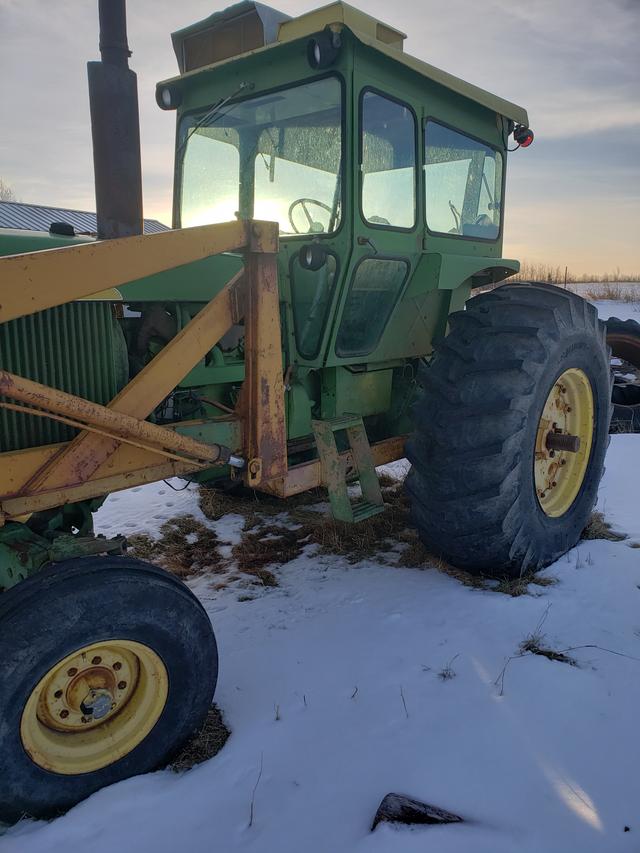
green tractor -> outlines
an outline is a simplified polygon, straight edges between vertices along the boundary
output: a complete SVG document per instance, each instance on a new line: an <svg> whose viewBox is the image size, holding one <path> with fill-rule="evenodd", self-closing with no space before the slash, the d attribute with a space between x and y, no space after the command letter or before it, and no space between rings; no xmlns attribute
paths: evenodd
<svg viewBox="0 0 640 853"><path fill-rule="evenodd" d="M176 114L173 230L143 236L136 80L129 66L123 0L100 0L102 61L89 64L98 225L97 240L57 222L48 233L0 231L0 585L0 749L2 772L0 819L56 814L104 785L161 766L201 724L210 706L217 677L217 652L209 617L186 586L166 571L126 556L126 541L94 536L91 516L110 492L170 477L260 490L284 498L325 485L336 519L352 524L384 510L375 466L407 456L412 465L406 484L416 530L432 553L470 572L516 577L551 563L576 543L594 505L608 441L611 385L605 331L592 306L572 293L539 283L518 283L487 289L518 272L519 262L502 256L507 152L532 143L526 110L403 53L404 34L341 2L292 19L258 3L242 2L172 35L180 74L156 87L158 105ZM354 501L346 485L361 483L362 498Z"/></svg>

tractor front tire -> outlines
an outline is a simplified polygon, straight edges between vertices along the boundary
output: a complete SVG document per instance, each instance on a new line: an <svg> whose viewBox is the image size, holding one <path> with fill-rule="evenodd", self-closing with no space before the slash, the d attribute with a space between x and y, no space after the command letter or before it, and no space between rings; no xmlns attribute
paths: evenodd
<svg viewBox="0 0 640 853"><path fill-rule="evenodd" d="M611 411L611 378L604 324L598 320L596 308L575 294L540 282L505 285L471 299L464 310L450 315L450 333L435 349L434 358L422 371L423 393L414 412L415 433L408 442L407 455L413 466L407 479L413 522L429 552L466 571L497 577L517 577L549 565L577 543L593 509L604 465Z"/></svg>
<svg viewBox="0 0 640 853"><path fill-rule="evenodd" d="M198 600L179 579L152 565L129 557L87 557L56 563L10 589L0 597L0 770L0 821L11 822L23 816L47 817L60 813L102 787L163 766L203 722L210 707L217 678L217 649L210 621Z"/></svg>

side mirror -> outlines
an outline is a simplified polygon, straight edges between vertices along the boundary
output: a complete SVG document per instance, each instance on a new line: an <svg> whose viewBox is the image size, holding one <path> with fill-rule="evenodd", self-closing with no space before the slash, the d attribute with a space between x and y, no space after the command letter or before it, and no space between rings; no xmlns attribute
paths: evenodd
<svg viewBox="0 0 640 853"><path fill-rule="evenodd" d="M298 256L299 263L302 269L316 271L325 265L327 258L327 252L322 246L316 243L312 243L301 246Z"/></svg>

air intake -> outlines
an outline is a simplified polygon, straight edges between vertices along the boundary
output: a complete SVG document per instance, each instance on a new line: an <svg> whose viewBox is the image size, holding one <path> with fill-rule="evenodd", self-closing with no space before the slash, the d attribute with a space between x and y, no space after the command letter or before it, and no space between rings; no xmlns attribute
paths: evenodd
<svg viewBox="0 0 640 853"><path fill-rule="evenodd" d="M280 23L290 20L289 16L260 3L250 2L240 2L195 24L174 33L172 37L180 71L183 73L245 53L276 41Z"/></svg>

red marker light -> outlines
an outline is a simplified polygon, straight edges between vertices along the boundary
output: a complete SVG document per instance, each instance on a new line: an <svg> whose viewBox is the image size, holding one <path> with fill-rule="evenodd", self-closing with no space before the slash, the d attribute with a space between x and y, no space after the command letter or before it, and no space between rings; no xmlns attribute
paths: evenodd
<svg viewBox="0 0 640 853"><path fill-rule="evenodd" d="M529 147L532 143L534 139L534 134L531 129L522 125L516 125L513 132L514 139L520 147Z"/></svg>

